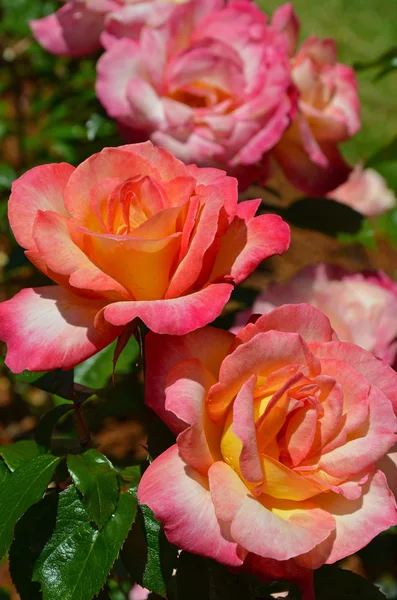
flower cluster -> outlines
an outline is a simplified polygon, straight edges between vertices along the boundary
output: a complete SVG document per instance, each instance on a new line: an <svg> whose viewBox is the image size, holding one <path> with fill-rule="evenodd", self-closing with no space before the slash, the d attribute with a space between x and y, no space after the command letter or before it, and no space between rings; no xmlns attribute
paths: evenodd
<svg viewBox="0 0 397 600"><path fill-rule="evenodd" d="M278 215L258 214L261 200L238 201L238 187L265 181L279 171L304 193L329 195L372 214L393 203L392 196L373 201L385 189L372 171L352 170L343 159L338 145L356 133L361 123L354 70L337 62L335 41L311 37L297 49L299 22L290 4L279 7L270 21L251 0L68 0L58 12L31 24L36 38L53 53L77 56L105 47L98 64L97 95L132 144L101 150L76 167L65 163L36 166L14 182L9 204L9 221L16 239L32 263L56 285L25 289L0 306L0 340L7 344L6 365L14 372L73 368L118 339L120 349L141 321L149 331L144 338L146 402L175 434L176 442L149 465L138 486L138 500L151 508L170 541L183 550L210 557L234 569L252 572L263 578L290 578L301 584L305 600L313 600L312 570L355 553L382 531L397 523L396 486L397 373L392 369L397 353L397 286L382 273L349 273L326 264L307 268L286 285L274 285L258 297L250 312L239 315L234 332L208 326L221 314L234 289L266 259L289 249L290 228ZM137 586L132 597L146 597L146 590Z"/></svg>
<svg viewBox="0 0 397 600"><path fill-rule="evenodd" d="M337 62L336 41L312 36L296 49L300 24L290 3L276 10L270 21L251 0L69 0L57 13L31 23L35 38L52 53L75 56L85 54L102 46L106 51L98 62L97 95L109 114L118 122L121 133L130 142L150 141L169 150L186 163L223 168L238 178L241 190L254 181L265 182L280 169L298 191L313 195L326 195L349 204L366 215L382 212L395 204L395 197L385 186L382 178L359 168L352 170L342 157L338 146L358 131L360 124L356 77L353 69Z"/></svg>

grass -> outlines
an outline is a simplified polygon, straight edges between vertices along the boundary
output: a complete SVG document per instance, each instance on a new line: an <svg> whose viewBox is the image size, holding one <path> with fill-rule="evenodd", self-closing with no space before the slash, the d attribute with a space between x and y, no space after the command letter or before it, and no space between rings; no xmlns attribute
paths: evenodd
<svg viewBox="0 0 397 600"><path fill-rule="evenodd" d="M301 21L301 39L313 34L323 37L333 37L337 41L340 61L350 65L356 62L366 62L372 60L397 43L396 0L327 0L323 2L316 0L294 0L294 7ZM346 156L352 163L367 158L381 147L385 145L397 134L397 70L376 83L373 81L374 71L358 72L362 110L362 129L355 137L344 145L343 150ZM262 9L269 15L281 4L276 0L257 0Z"/></svg>

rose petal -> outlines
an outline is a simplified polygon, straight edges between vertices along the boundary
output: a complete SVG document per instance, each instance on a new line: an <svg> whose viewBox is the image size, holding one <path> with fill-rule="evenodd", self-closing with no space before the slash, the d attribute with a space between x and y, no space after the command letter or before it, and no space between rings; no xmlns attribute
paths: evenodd
<svg viewBox="0 0 397 600"><path fill-rule="evenodd" d="M236 543L228 541L222 531L222 526L217 519L208 486L208 479L187 465L180 456L176 444L158 457L144 473L138 488L138 496L140 504L147 504L152 510L158 520L164 524L164 529L169 541L184 550L214 559L229 566L241 566L245 554Z"/></svg>
<svg viewBox="0 0 397 600"><path fill-rule="evenodd" d="M105 302L77 296L58 286L24 289L13 298L0 304L0 337L7 345L7 353L6 364L13 372L18 373L26 369L33 371L44 371L58 368L69 369L84 361L112 342L123 329L107 325L99 330L94 327L94 319L99 310L104 306Z"/></svg>

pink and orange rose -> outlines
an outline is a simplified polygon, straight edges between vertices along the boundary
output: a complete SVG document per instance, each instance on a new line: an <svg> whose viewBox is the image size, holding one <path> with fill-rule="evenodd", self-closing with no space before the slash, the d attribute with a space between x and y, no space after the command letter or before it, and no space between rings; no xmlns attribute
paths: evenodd
<svg viewBox="0 0 397 600"><path fill-rule="evenodd" d="M355 345L339 341L327 318L315 308L303 304L283 306L247 325L238 335L208 327L181 337L147 335L147 402L177 435L177 443L153 461L143 476L138 490L139 502L149 505L163 525L168 539L184 550L210 557L231 567L247 569L263 576L292 577L299 581L299 572L307 573L325 563L332 563L359 550L380 532L397 523L396 503L378 462L386 456L396 439L397 375L387 364ZM307 586L305 598L314 598Z"/></svg>
<svg viewBox="0 0 397 600"><path fill-rule="evenodd" d="M105 149L89 158L76 168L66 163L39 166L27 172L15 182L9 203L9 220L15 236L31 261L57 285L23 290L12 299L0 304L0 339L8 345L6 364L16 373L23 370L40 371L61 367L67 369L81 362L113 341L133 319L139 318L154 332L181 335L209 323L220 314L234 286L245 278L264 258L286 250L289 243L289 228L277 215L254 216L261 201L257 200L237 204L237 181L216 169L199 169L194 165L186 166L168 152L147 143Z"/></svg>

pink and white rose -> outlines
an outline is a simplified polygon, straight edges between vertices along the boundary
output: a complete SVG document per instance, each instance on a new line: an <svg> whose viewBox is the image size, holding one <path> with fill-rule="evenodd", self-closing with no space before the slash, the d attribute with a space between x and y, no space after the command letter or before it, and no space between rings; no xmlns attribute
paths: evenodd
<svg viewBox="0 0 397 600"><path fill-rule="evenodd" d="M132 140L147 138L171 151L184 162L227 167L230 173L243 175L243 179L251 181L255 175L263 172L263 165L258 168L263 157L279 140L293 118L296 100L292 92L287 42L285 36L267 24L266 17L255 4L245 0L235 0L225 8L223 0L193 0L176 7L166 22L160 27L143 27L138 41L126 38L114 41L98 63L97 94L110 116L117 119L125 136Z"/></svg>
<svg viewBox="0 0 397 600"><path fill-rule="evenodd" d="M285 283L273 284L257 297L251 309L238 314L233 331L237 331L246 324L252 314L267 314L283 304L291 304L308 303L320 310L328 317L339 339L356 344L369 351L390 364L394 364L397 352L397 284L381 271L375 272L368 271L353 273L347 271L340 267L323 264L305 267L292 279Z"/></svg>

